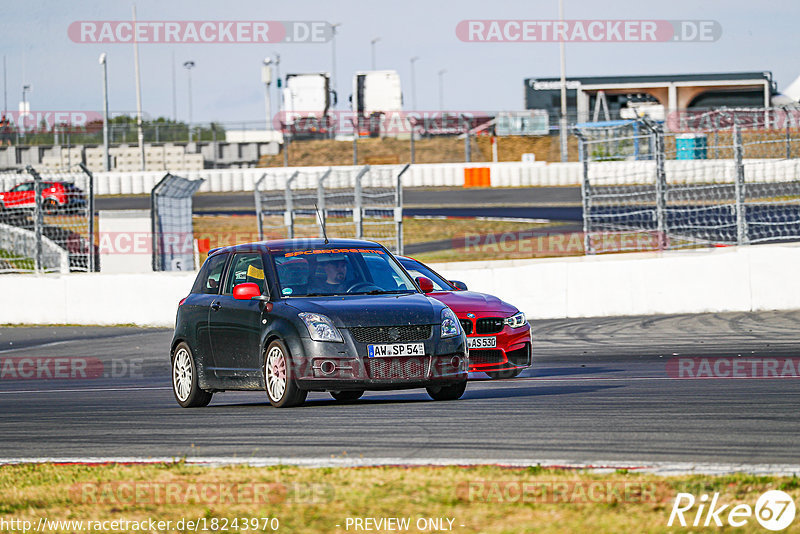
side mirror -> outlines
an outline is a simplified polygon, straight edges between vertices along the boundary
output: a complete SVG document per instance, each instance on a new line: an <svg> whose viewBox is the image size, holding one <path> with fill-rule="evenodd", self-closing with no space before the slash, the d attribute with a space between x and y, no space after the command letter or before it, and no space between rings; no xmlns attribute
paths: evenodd
<svg viewBox="0 0 800 534"><path fill-rule="evenodd" d="M429 278L420 276L422 277L416 277L416 281L423 293L428 293L433 291L434 287L433 283Z"/></svg>
<svg viewBox="0 0 800 534"><path fill-rule="evenodd" d="M253 283L242 283L235 286L233 290L233 295L236 300L250 300L256 297L261 297L261 290L257 284Z"/></svg>
<svg viewBox="0 0 800 534"><path fill-rule="evenodd" d="M455 287L460 290L464 290L465 291L468 289L466 284L463 282L455 280L451 280L450 283Z"/></svg>

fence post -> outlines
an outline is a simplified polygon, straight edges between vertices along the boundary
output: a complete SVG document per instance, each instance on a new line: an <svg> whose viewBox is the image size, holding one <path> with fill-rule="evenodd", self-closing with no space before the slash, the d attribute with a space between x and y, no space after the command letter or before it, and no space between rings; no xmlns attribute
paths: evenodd
<svg viewBox="0 0 800 534"><path fill-rule="evenodd" d="M363 214L362 181L363 176L369 171L370 167L367 165L362 168L357 174L355 178L354 189L354 201L353 218L356 232L356 239L363 239Z"/></svg>
<svg viewBox="0 0 800 534"><path fill-rule="evenodd" d="M287 228L288 239L294 239L294 227L293 204L293 196L291 188L293 182L299 174L299 171L295 171L286 181L285 190L285 202L284 223Z"/></svg>
<svg viewBox="0 0 800 534"><path fill-rule="evenodd" d="M410 161L413 165L415 162L415 133L413 125L411 128L410 143Z"/></svg>
<svg viewBox="0 0 800 534"><path fill-rule="evenodd" d="M737 245L743 245L748 244L747 227L746 223L745 188L745 171L743 161L743 145L740 125L736 124L734 127L734 157L736 169L735 184L735 207L736 215Z"/></svg>
<svg viewBox="0 0 800 534"><path fill-rule="evenodd" d="M470 163L471 161L471 148L470 137L469 124L466 117L462 117L464 126L465 134L465 162Z"/></svg>
<svg viewBox="0 0 800 534"><path fill-rule="evenodd" d="M317 218L320 226L319 230L321 238L325 236L325 224L327 219L326 212L324 182L330 175L333 169L329 167L327 171L323 175L318 178L317 189L317 208L319 211L319 215Z"/></svg>
<svg viewBox="0 0 800 534"><path fill-rule="evenodd" d="M591 191L589 177L589 161L587 147L587 141L581 132L575 129L573 134L578 138L579 144L579 157L582 164L582 177L581 188L583 219L584 247L585 255L595 254L591 239L591 222L590 218L591 212Z"/></svg>
<svg viewBox="0 0 800 534"><path fill-rule="evenodd" d="M395 203L394 216L396 227L396 249L398 255L403 255L404 242L403 235L403 198L402 177L405 172L410 168L411 164L406 164L397 177L395 191Z"/></svg>
<svg viewBox="0 0 800 534"><path fill-rule="evenodd" d="M34 228L36 245L35 258L35 269L38 274L43 271L43 260L42 255L43 251L42 244L43 223L42 202L42 180L40 175L32 166L28 165L27 170L34 179L35 205L34 212Z"/></svg>
<svg viewBox="0 0 800 534"><path fill-rule="evenodd" d="M785 139L785 153L786 159L791 159L791 135L790 131L791 115L786 107L784 110L786 116Z"/></svg>
<svg viewBox="0 0 800 534"><path fill-rule="evenodd" d="M88 169L83 162L79 162L79 166L88 177L88 197L88 239L89 243L88 262L88 272L95 272L97 267L95 264L95 250L94 246L95 238L95 227L94 216L95 208L94 185L94 176Z"/></svg>
<svg viewBox="0 0 800 534"><path fill-rule="evenodd" d="M260 191L261 185L267 176L267 173L263 173L255 184L254 191L254 196L257 219L258 241L264 241L263 222L263 215L262 210L261 195Z"/></svg>
<svg viewBox="0 0 800 534"><path fill-rule="evenodd" d="M660 125L654 125L652 128L652 133L655 137L656 155L656 203L657 237L659 251L667 248L666 232L667 228L666 213L666 203L667 187L665 167L665 150L664 135Z"/></svg>
<svg viewBox="0 0 800 534"><path fill-rule="evenodd" d="M154 272L162 271L161 255L162 251L160 245L161 240L159 239L160 233L160 229L158 225L159 217L158 203L156 200L158 193L162 188L171 175L168 172L153 188L150 195L151 215L151 240L152 246L151 250L152 258L152 268Z"/></svg>
<svg viewBox="0 0 800 534"><path fill-rule="evenodd" d="M353 140L353 166L358 165L358 153L357 142L360 130L360 126L361 120L360 115L353 124L354 125Z"/></svg>

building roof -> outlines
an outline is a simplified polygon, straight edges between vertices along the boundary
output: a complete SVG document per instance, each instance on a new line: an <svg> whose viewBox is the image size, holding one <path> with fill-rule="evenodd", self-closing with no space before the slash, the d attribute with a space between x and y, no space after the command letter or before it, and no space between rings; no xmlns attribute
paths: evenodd
<svg viewBox="0 0 800 534"><path fill-rule="evenodd" d="M630 83L639 83L643 84L652 83L679 82L724 81L764 79L772 82L772 71L752 71L750 72L706 73L686 74L658 75L631 75L609 76L567 77L567 81L577 81L583 84L607 84ZM525 78L526 85L536 82L560 82L560 77L547 77L543 78Z"/></svg>

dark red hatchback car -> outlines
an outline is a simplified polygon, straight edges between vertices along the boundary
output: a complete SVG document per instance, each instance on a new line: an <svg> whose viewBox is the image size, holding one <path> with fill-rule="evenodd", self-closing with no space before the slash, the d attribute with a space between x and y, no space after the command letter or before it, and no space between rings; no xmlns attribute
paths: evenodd
<svg viewBox="0 0 800 534"><path fill-rule="evenodd" d="M524 314L515 307L492 295L468 291L466 285L457 281L449 281L422 263L411 258L397 256L400 263L414 278L424 277L432 281L432 287L421 287L427 295L435 298L450 307L459 319L466 334L469 351L469 372L484 372L492 379L514 378L532 364L532 332Z"/></svg>

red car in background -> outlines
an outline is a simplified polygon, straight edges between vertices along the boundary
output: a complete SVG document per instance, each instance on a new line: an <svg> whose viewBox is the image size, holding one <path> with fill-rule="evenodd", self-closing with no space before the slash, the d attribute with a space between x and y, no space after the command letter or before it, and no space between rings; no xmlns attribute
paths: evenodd
<svg viewBox="0 0 800 534"><path fill-rule="evenodd" d="M42 205L45 213L53 214L62 209L71 209L85 206L85 197L83 191L71 183L59 181L42 181ZM0 209L23 208L35 208L35 193L33 180L18 184L9 191L0 193Z"/></svg>
<svg viewBox="0 0 800 534"><path fill-rule="evenodd" d="M524 314L515 307L491 295L468 291L466 285L461 282L447 280L424 264L411 258L398 256L401 265L415 278L419 278L418 282L425 293L435 298L450 307L459 319L467 336L469 352L469 372L484 372L492 379L514 378L532 364L532 338L531 329ZM425 277L432 283L432 287L424 287L427 283Z"/></svg>

